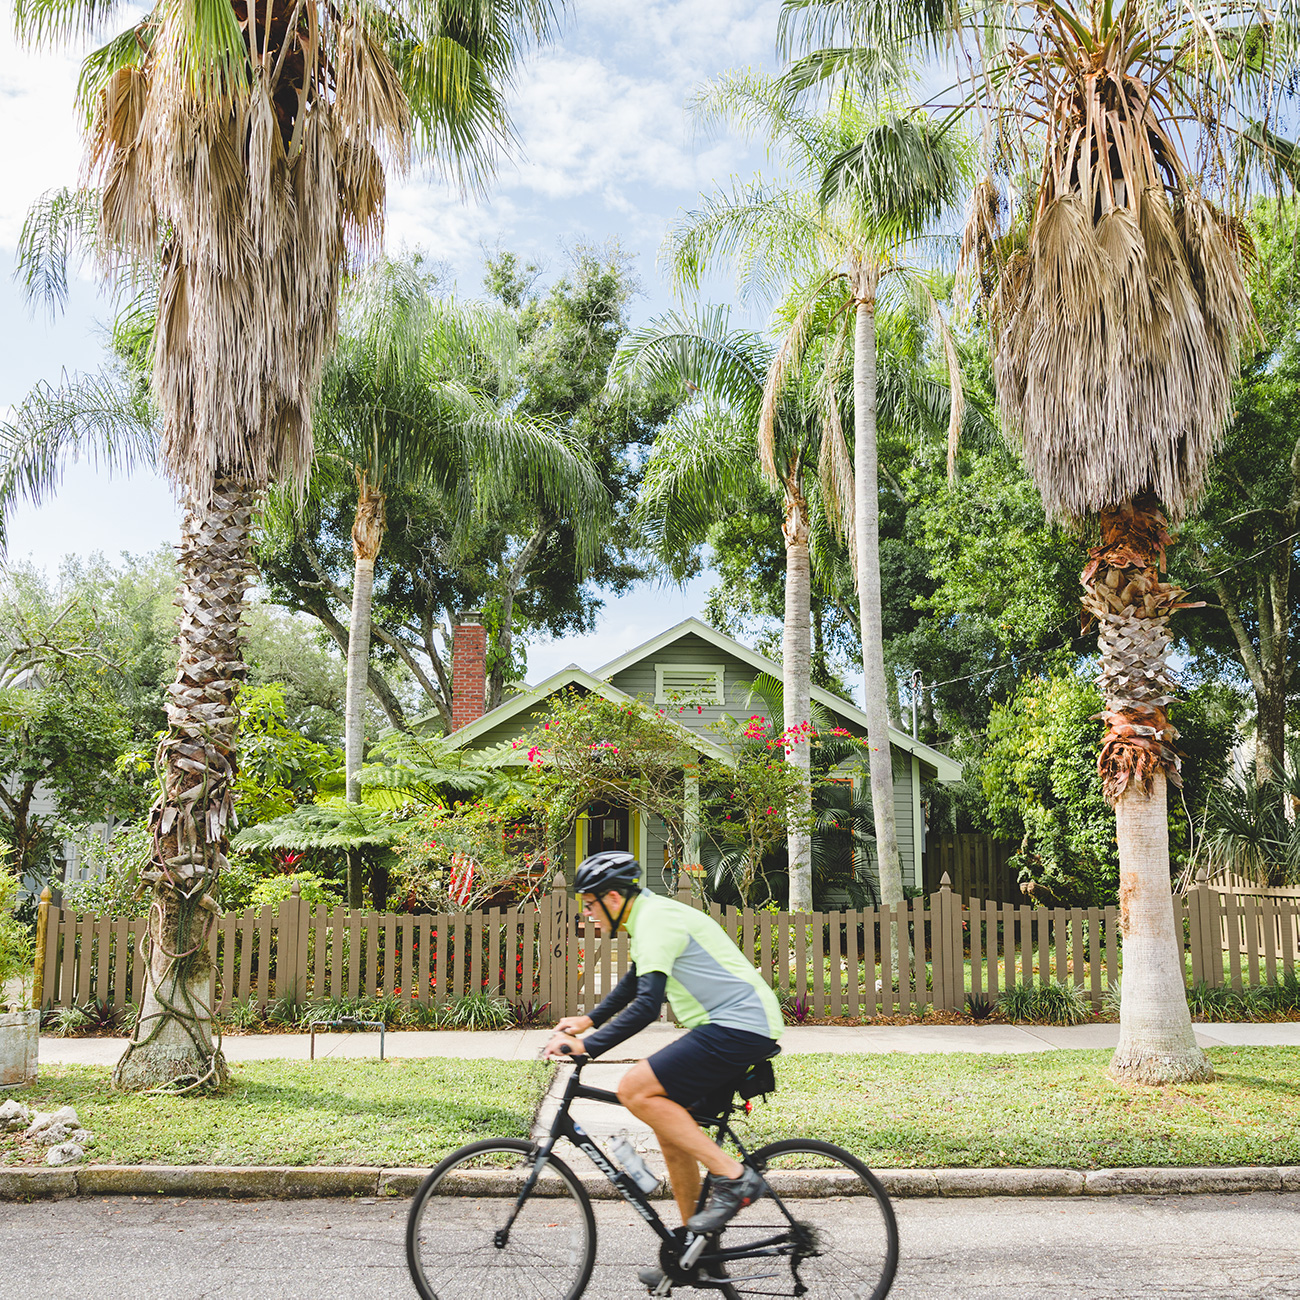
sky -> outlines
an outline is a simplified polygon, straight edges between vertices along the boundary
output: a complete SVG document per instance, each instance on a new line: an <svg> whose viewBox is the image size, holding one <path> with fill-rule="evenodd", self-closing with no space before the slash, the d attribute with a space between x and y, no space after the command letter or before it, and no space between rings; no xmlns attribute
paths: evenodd
<svg viewBox="0 0 1300 1300"><path fill-rule="evenodd" d="M511 110L520 145L485 196L467 202L435 174L422 170L389 189L388 248L419 248L449 267L459 293L479 294L483 251L510 248L556 275L573 245L617 240L634 258L645 292L631 310L638 319L672 307L672 295L656 267L656 254L670 220L704 190L765 166L762 150L737 137L698 138L686 107L697 85L731 68L773 69L778 0L570 0L561 36L530 56L517 79ZM5 23L0 33L0 164L0 267L12 269L22 222L30 204L46 191L78 182L82 140L71 100L80 54L20 50ZM54 570L65 553L142 553L175 540L179 518L171 491L157 476L143 472L115 480L85 464L69 466L57 496L39 508L21 507L9 524L9 555ZM88 271L74 286L68 310L61 320L30 312L10 274L0 274L0 415L38 383L57 383L62 373L95 369L111 308ZM528 677L535 682L571 661L594 667L703 608L709 580L701 577L684 589L647 583L608 604L593 635L530 646ZM124 7L114 12L110 31L123 27L133 11ZM715 302L731 297L726 281L709 286Z"/></svg>

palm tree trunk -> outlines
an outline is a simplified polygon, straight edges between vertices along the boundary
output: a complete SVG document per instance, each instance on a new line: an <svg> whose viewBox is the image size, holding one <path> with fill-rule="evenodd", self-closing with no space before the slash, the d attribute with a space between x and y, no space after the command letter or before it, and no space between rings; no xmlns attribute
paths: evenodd
<svg viewBox="0 0 1300 1300"><path fill-rule="evenodd" d="M345 698L345 750L346 802L361 803L359 776L364 757L365 737L364 711L369 673L372 604L375 561L385 532L385 495L371 487L367 475L358 474L358 498L352 533L354 556L354 574L347 654ZM349 906L355 908L362 906L362 875L360 854L349 852L347 889Z"/></svg>
<svg viewBox="0 0 1300 1300"><path fill-rule="evenodd" d="M801 494L786 492L783 528L787 560L782 648L783 680L783 725L786 741L786 761L796 768L802 777L788 807L789 910L811 912L813 905L811 853L810 717L811 709L811 668L809 519L807 505Z"/></svg>
<svg viewBox="0 0 1300 1300"><path fill-rule="evenodd" d="M869 769L881 903L891 907L904 899L895 815L892 764L887 706L888 692L884 659L879 544L878 465L876 434L876 389L875 288L874 276L856 305L854 352L854 458L855 534L864 688L864 710L868 719Z"/></svg>
<svg viewBox="0 0 1300 1300"><path fill-rule="evenodd" d="M1208 1059L1195 1040L1186 998L1182 940L1175 927L1168 846L1167 781L1181 782L1175 743L1178 734L1166 712L1176 686L1167 666L1169 616L1187 593L1160 578L1169 537L1154 495L1146 495L1101 513L1101 544L1093 549L1082 577L1086 590L1084 610L1099 622L1100 676L1107 726L1098 763L1104 791L1116 812L1120 875L1120 922L1123 938L1123 974L1119 1044L1110 1066L1111 1077L1127 1082L1159 1084L1213 1079Z"/></svg>
<svg viewBox="0 0 1300 1300"><path fill-rule="evenodd" d="M120 1090L135 1090L163 1085L178 1090L222 1083L226 1076L225 1061L212 1034L210 936L218 908L214 900L216 881L225 865L237 762L238 709L236 693L245 673L240 632L244 595L252 575L250 540L254 492L246 482L217 478L209 501L192 497L187 501L179 551L182 580L177 600L181 610L177 679L170 689L167 732L158 750L164 788L150 815L154 844L151 867L142 875L153 884L144 993L132 1040L114 1071L113 1085Z"/></svg>

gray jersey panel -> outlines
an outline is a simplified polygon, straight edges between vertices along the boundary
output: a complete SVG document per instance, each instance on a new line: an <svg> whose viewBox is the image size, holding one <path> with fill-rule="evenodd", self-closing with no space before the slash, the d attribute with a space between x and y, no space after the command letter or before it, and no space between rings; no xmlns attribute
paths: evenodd
<svg viewBox="0 0 1300 1300"><path fill-rule="evenodd" d="M771 1039L772 1031L766 1008L753 983L728 970L704 949L694 937L690 937L685 949L673 965L671 977L682 985L708 1012L710 1023L751 1032Z"/></svg>

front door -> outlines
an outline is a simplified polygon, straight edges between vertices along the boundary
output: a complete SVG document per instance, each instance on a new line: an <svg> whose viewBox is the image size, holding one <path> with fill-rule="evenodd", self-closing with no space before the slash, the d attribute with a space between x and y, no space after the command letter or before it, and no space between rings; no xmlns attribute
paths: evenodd
<svg viewBox="0 0 1300 1300"><path fill-rule="evenodd" d="M605 802L599 801L589 805L587 817L587 856L614 850L629 851L630 839L630 821L628 809L612 806Z"/></svg>

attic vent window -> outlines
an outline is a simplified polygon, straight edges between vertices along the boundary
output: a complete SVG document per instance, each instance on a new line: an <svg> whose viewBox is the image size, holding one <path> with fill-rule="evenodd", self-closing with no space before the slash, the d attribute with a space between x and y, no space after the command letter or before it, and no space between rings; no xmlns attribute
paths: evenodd
<svg viewBox="0 0 1300 1300"><path fill-rule="evenodd" d="M722 665L669 665L655 664L656 681L655 704L702 705L710 707L725 706L724 669Z"/></svg>

